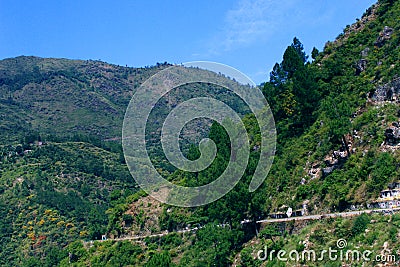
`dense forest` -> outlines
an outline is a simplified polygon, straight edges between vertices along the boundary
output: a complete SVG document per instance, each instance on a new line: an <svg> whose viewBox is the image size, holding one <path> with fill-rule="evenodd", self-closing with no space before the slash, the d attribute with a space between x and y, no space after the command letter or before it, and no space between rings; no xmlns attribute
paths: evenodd
<svg viewBox="0 0 400 267"><path fill-rule="evenodd" d="M40 58L23 56L0 61L0 192L0 265L5 266L294 266L312 266L375 266L377 262L334 261L312 262L281 262L276 259L263 261L257 259L257 252L267 246L270 251L315 249L322 250L335 245L338 239L345 238L349 249L371 249L375 255L388 248L398 261L387 266L398 266L400 261L400 214L365 214L350 218L333 218L316 221L261 224L255 222L274 214L285 213L289 207L312 215L365 209L379 197L380 192L399 179L400 171L400 110L398 98L400 94L400 23L400 1L380 0L353 23L346 26L334 41L328 41L321 52L316 47L308 54L297 36L283 51L282 60L274 65L267 82L259 85L274 114L277 133L277 145L274 163L263 185L253 193L248 188L260 157L260 128L255 117L229 93L209 85L199 85L182 97L182 89L167 97L176 103L196 94L207 96L216 89L227 103L236 103L250 139L250 159L243 177L233 190L219 200L201 207L181 208L161 204L150 197L137 186L126 165L121 145L121 129L125 109L135 91L147 78L171 65L164 63L142 68L121 67L103 62ZM159 172L171 182L186 186L196 186L210 183L224 171L230 159L230 139L224 128L216 122L202 121L197 123L199 133L186 139L183 149L188 159L193 160L200 156L197 139L207 136L215 142L218 152L212 164L202 172L192 173L170 168L156 140L149 149ZM166 102L159 105L159 111L151 115L156 121L170 110ZM158 133L160 129L155 125L151 133ZM135 236L144 238L123 240Z"/></svg>

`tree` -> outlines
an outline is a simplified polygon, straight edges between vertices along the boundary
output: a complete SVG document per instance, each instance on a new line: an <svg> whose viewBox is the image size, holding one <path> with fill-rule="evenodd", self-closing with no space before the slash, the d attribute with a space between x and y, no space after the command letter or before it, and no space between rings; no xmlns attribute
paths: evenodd
<svg viewBox="0 0 400 267"><path fill-rule="evenodd" d="M241 232L228 229L227 227L222 227L210 224L203 228L198 231L197 236L196 249L196 253L201 254L205 259L202 266L227 266L230 261L228 257L230 251L234 249L235 245L240 244L242 239Z"/></svg>
<svg viewBox="0 0 400 267"><path fill-rule="evenodd" d="M304 49L303 45L297 37L294 37L293 42L291 45L295 50L301 59L302 59L303 63L303 64L307 62L308 57L304 51Z"/></svg>
<svg viewBox="0 0 400 267"><path fill-rule="evenodd" d="M322 108L325 113L330 132L336 141L342 140L345 149L349 156L350 154L345 134L349 132L351 125L350 118L352 114L352 111L348 102L345 96L338 96L336 99L331 96L327 96L322 103Z"/></svg>
<svg viewBox="0 0 400 267"><path fill-rule="evenodd" d="M280 86L285 83L286 79L287 79L286 74L279 63L276 63L273 68L273 69L270 74L270 83L275 86Z"/></svg>
<svg viewBox="0 0 400 267"><path fill-rule="evenodd" d="M313 47L313 49L311 53L312 60L313 58L315 60L319 54L319 50L315 47Z"/></svg>
<svg viewBox="0 0 400 267"><path fill-rule="evenodd" d="M256 265L256 261L254 258L253 260L252 251L250 248L246 248L242 250L241 255L241 266L243 267L258 266Z"/></svg>
<svg viewBox="0 0 400 267"><path fill-rule="evenodd" d="M223 126L216 122L214 122L210 128L209 137L211 139L215 142L216 145L218 150L217 153L223 157L225 159L229 159L230 155L230 151L231 145L230 140L228 134L224 128Z"/></svg>
<svg viewBox="0 0 400 267"><path fill-rule="evenodd" d="M294 37L293 42L285 51L283 56L283 60L280 64L278 63L275 64L270 74L270 82L275 86L279 86L286 83L287 79L292 77L293 73L301 66L305 66L304 65L307 61L308 56L306 54L304 50L303 45L298 38Z"/></svg>
<svg viewBox="0 0 400 267"><path fill-rule="evenodd" d="M277 229L275 226L269 225L268 225L260 232L260 236L263 238L271 239L270 240L275 244L274 236L275 237L277 237L282 235Z"/></svg>
<svg viewBox="0 0 400 267"><path fill-rule="evenodd" d="M275 118L277 122L277 131L281 138L296 136L301 133L314 122L315 118L314 112L318 106L321 96L314 72L311 68L309 64L305 64L308 57L305 52L302 44L299 39L295 37L292 44L286 48L281 64L276 63L270 74L270 82L265 84L263 90L270 105Z"/></svg>
<svg viewBox="0 0 400 267"><path fill-rule="evenodd" d="M22 155L23 153L23 147L21 145L17 145L15 149L15 151L18 155Z"/></svg>
<svg viewBox="0 0 400 267"><path fill-rule="evenodd" d="M288 78L292 78L295 72L300 68L304 66L304 62L303 60L296 49L292 46L288 46L284 53L283 58L283 60L281 64L282 65L282 69L286 72Z"/></svg>
<svg viewBox="0 0 400 267"><path fill-rule="evenodd" d="M164 251L165 252L159 253L161 254L155 253L146 264L145 266L148 267L160 267L162 266L169 267L173 266L173 264L170 256L168 252Z"/></svg>
<svg viewBox="0 0 400 267"><path fill-rule="evenodd" d="M370 219L368 215L366 214L362 214L355 219L351 232L352 232L353 237L364 232L368 225L370 221Z"/></svg>
<svg viewBox="0 0 400 267"><path fill-rule="evenodd" d="M315 77L313 70L305 66L300 68L294 73L293 82L293 92L295 99L298 104L299 114L300 112L299 121L295 123L297 123L300 128L301 124L303 128L307 127L313 123L315 119L315 114L313 114L317 107L321 97Z"/></svg>
<svg viewBox="0 0 400 267"><path fill-rule="evenodd" d="M253 221L252 223L255 230L256 235L258 235L258 226L256 222L260 218L263 213L263 207L264 207L267 200L264 190L258 190L252 193L252 195L251 200L248 207L249 211L248 212Z"/></svg>
<svg viewBox="0 0 400 267"><path fill-rule="evenodd" d="M58 247L50 247L48 251L46 253L46 257L44 262L44 266L49 267L58 266L62 259L67 257L68 255L67 251L62 249Z"/></svg>

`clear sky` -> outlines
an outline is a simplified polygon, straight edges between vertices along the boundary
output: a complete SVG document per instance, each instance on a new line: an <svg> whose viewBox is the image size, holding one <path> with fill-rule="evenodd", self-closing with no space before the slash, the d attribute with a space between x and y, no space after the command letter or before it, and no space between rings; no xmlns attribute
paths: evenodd
<svg viewBox="0 0 400 267"><path fill-rule="evenodd" d="M41 0L33 1L11 0L0 0L0 59L22 55L31 55L43 57L58 57L76 59L98 59L111 63L136 67L153 65L158 62L180 63L199 60L214 61L232 66L247 75L258 84L268 80L269 73L275 62L281 62L283 52L295 35L300 39L309 55L314 46L321 50L327 40L333 40L349 24L360 18L366 9L377 1L373 0L241 0L179 0L127 0L111 1L101 0L91 1Z"/></svg>

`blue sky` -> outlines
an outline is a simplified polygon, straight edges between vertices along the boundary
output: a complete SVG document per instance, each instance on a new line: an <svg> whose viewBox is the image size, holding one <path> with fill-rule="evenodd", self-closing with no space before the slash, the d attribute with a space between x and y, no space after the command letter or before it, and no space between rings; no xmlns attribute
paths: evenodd
<svg viewBox="0 0 400 267"><path fill-rule="evenodd" d="M333 40L346 26L362 16L363 12L377 1L371 0L317 0L262 0L204 1L187 0L153 1L149 0L91 1L61 1L40 0L36 1L0 0L0 58L28 55L77 59L97 59L116 64L138 67L152 65L158 62L180 63L199 60L213 61L229 65L243 72L258 84L268 80L269 73L275 62L280 62L283 52L295 35L301 40L308 54L314 46L321 50L327 40Z"/></svg>

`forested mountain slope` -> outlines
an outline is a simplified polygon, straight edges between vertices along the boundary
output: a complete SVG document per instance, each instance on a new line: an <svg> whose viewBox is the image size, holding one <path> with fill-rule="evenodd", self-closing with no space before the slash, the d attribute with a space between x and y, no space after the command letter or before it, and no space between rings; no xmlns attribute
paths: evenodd
<svg viewBox="0 0 400 267"><path fill-rule="evenodd" d="M249 133L251 147L250 160L243 178L231 192L216 202L197 208L176 208L155 202L136 187L127 170L119 143L106 141L120 136L123 113L135 88L148 77L168 65L161 64L153 68L136 69L116 66L96 61L78 61L21 57L0 61L1 125L2 140L0 197L1 249L0 263L5 266L260 266L361 266L360 262L325 259L321 262L281 262L276 259L265 261L256 260L257 251L267 246L271 250L295 250L299 252L309 249L321 250L334 247L338 238L346 238L349 249L371 249L375 255L387 249L398 258L387 266L398 266L400 215L364 215L349 219L332 219L315 222L260 225L255 222L272 214L283 214L290 208L312 214L367 208L389 184L399 180L400 108L399 103L400 75L400 1L380 0L352 25L347 25L335 41L327 42L322 52L314 49L309 58L298 38L284 50L282 61L274 66L269 81L260 86L272 109L277 127L278 143L274 164L262 187L255 192L248 192L248 186L258 162L260 133L253 115L244 115L243 121ZM214 140L218 148L217 158L209 168L199 173L167 170L160 164L160 171L171 181L181 185L192 186L208 183L220 175L228 164L230 144L226 131L215 122L206 133ZM167 231L172 234L136 241L112 241L118 237L163 233ZM199 150L193 145L187 152L188 159L199 158ZM196 232L181 234L170 232L196 226L202 226ZM100 239L103 234L110 240L102 242L82 242ZM377 262L371 261L362 266L376 266Z"/></svg>
<svg viewBox="0 0 400 267"><path fill-rule="evenodd" d="M30 57L23 56L15 58L0 60L0 95L2 115L2 123L0 129L3 136L13 140L21 136L21 132L37 132L64 137L75 134L89 135L104 138L120 137L122 119L127 105L135 89L148 78L159 70L165 68L168 64L159 64L155 67L137 68L130 68L109 64L99 61L89 61ZM2 142L8 140L3 137Z"/></svg>

